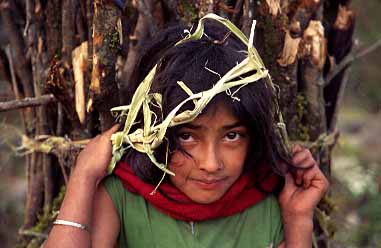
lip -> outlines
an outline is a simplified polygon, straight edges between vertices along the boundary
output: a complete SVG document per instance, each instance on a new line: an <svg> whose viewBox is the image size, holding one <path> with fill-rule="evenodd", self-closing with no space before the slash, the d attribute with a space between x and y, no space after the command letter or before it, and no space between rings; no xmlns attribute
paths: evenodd
<svg viewBox="0 0 381 248"><path fill-rule="evenodd" d="M197 179L191 178L192 182L198 187L202 189L208 190L212 190L217 188L221 186L224 182L226 179L227 178L215 179Z"/></svg>

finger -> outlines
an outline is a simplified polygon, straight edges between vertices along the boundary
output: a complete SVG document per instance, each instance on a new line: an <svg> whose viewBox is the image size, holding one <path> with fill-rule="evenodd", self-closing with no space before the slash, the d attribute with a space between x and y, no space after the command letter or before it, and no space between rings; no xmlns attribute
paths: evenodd
<svg viewBox="0 0 381 248"><path fill-rule="evenodd" d="M296 170L294 174L294 177L295 183L298 187L302 185L302 180L304 173L304 171L302 170Z"/></svg>
<svg viewBox="0 0 381 248"><path fill-rule="evenodd" d="M101 135L97 134L99 135L97 135L89 140L89 141L86 145L86 147L90 146L98 142L99 142L99 141L101 137Z"/></svg>
<svg viewBox="0 0 381 248"><path fill-rule="evenodd" d="M283 191L284 196L285 195L290 195L296 190L297 186L295 185L295 181L291 173L286 173L285 178L285 183Z"/></svg>
<svg viewBox="0 0 381 248"><path fill-rule="evenodd" d="M305 172L302 177L303 183L303 188L307 189L308 188L311 186L312 182L316 177L318 172L318 169L316 165L316 168L313 168L306 171Z"/></svg>
<svg viewBox="0 0 381 248"><path fill-rule="evenodd" d="M292 154L294 154L303 150L303 147L301 145L295 144L294 146L293 144L292 150Z"/></svg>
<svg viewBox="0 0 381 248"><path fill-rule="evenodd" d="M321 195L322 195L328 190L329 184L328 180L327 179L320 169L316 166L311 172L308 171L304 176L303 180L305 181L304 184L304 188L313 188L319 191L320 191Z"/></svg>
<svg viewBox="0 0 381 248"><path fill-rule="evenodd" d="M308 157L303 160L298 162L299 163L294 163L292 164L295 170L303 170L310 169L317 164L315 160L311 157Z"/></svg>
<svg viewBox="0 0 381 248"><path fill-rule="evenodd" d="M107 139L108 140L110 140L111 137L113 133L114 133L118 130L120 126L119 124L116 124L109 129L102 133L101 136Z"/></svg>
<svg viewBox="0 0 381 248"><path fill-rule="evenodd" d="M292 175L290 174L292 173L286 173L285 178L285 185L294 185L294 179Z"/></svg>
<svg viewBox="0 0 381 248"><path fill-rule="evenodd" d="M302 162L301 164L295 165L295 166L292 171L294 176L296 185L298 186L302 186L304 174L309 171L313 169L318 164L312 159L307 159L307 160Z"/></svg>
<svg viewBox="0 0 381 248"><path fill-rule="evenodd" d="M313 159L312 155L308 149L304 149L295 153L294 154L291 161L294 165L301 165L306 164L307 161ZM301 166L297 166L299 167Z"/></svg>
<svg viewBox="0 0 381 248"><path fill-rule="evenodd" d="M110 136L118 130L120 126L120 124L116 124L114 125L109 129L106 131L105 130L105 134L110 135Z"/></svg>

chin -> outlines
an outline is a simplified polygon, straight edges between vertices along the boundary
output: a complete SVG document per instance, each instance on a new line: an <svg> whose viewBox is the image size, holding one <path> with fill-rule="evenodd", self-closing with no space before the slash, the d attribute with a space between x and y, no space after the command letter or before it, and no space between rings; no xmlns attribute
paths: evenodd
<svg viewBox="0 0 381 248"><path fill-rule="evenodd" d="M203 196L197 195L199 196L190 197L192 201L193 201L200 204L210 204L218 200L223 196L221 195L222 196L218 195L207 195Z"/></svg>

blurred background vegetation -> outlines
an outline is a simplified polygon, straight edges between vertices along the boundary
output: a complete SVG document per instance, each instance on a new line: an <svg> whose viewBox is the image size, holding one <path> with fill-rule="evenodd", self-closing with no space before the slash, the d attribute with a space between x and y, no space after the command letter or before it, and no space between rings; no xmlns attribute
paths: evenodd
<svg viewBox="0 0 381 248"><path fill-rule="evenodd" d="M333 198L336 205L335 219L337 230L333 247L381 247L381 141L380 137L381 131L381 47L366 56L354 62L350 70L349 79L339 117L340 138L334 152L332 167L333 172L332 189ZM370 0L366 1L357 0L353 2L353 8L356 12L355 51L368 46L381 38L381 17L380 13L381 7L381 0Z"/></svg>
<svg viewBox="0 0 381 248"><path fill-rule="evenodd" d="M381 47L371 53L353 62L339 117L340 138L334 152L332 167L332 197L337 210L333 216L337 230L335 238L332 242L332 247L381 247L381 138L381 90ZM22 224L26 185L23 158L15 157L12 151L13 146L20 144L21 126L19 113L15 111L0 114L0 221L0 241L1 247L13 247L16 240L18 227ZM381 38L381 17L379 13L381 9L381 0L371 0L365 1L353 0L353 8L356 12L355 52L369 46ZM7 84L0 82L0 99L4 101L13 99L12 91Z"/></svg>

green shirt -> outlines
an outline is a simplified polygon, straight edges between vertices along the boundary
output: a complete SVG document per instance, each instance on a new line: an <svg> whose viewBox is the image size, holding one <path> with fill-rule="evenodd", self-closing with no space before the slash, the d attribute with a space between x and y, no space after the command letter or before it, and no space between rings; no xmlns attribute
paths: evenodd
<svg viewBox="0 0 381 248"><path fill-rule="evenodd" d="M242 212L228 217L198 222L185 222L174 219L160 212L142 197L125 190L120 180L114 176L110 176L104 181L104 185L111 198L118 213L120 221L119 247L145 247L168 248L174 247L179 248L184 247L195 248L208 247L231 248L235 247L244 248L246 247L261 248L277 247L283 240L283 228L277 199L272 195L268 196L266 199Z"/></svg>

